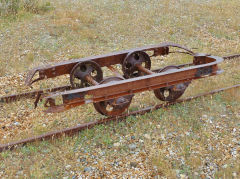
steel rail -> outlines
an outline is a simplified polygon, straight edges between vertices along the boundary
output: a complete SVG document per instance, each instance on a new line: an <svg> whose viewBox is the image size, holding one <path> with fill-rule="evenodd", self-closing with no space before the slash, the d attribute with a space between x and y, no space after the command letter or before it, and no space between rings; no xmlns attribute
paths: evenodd
<svg viewBox="0 0 240 179"><path fill-rule="evenodd" d="M228 60L236 58L240 58L240 54L234 54L236 55L232 55L221 57L225 60Z"/></svg>
<svg viewBox="0 0 240 179"><path fill-rule="evenodd" d="M61 90L66 90L70 89L70 86L61 86L59 87L53 88L41 89L28 92L16 94L10 95L8 95L0 97L0 103L8 103L19 100L19 99L26 98L36 98L37 95L49 92L55 92Z"/></svg>
<svg viewBox="0 0 240 179"><path fill-rule="evenodd" d="M83 130L92 128L97 125L109 123L108 122L119 120L122 120L129 116L143 115L143 114L162 108L166 108L172 105L176 104L190 101L194 99L210 95L221 92L227 90L240 87L240 84L239 84L232 86L218 89L208 92L199 94L195 96L189 97L184 99L180 99L174 102L159 104L155 106L148 107L143 109L128 113L120 115L121 116L109 117L105 118L95 121L87 123L86 123L72 127L46 133L41 135L28 138L14 142L9 143L5 144L0 144L0 152L7 150L12 150L19 146L25 145L25 144L34 142L47 140L57 138L64 135L72 136L72 135Z"/></svg>

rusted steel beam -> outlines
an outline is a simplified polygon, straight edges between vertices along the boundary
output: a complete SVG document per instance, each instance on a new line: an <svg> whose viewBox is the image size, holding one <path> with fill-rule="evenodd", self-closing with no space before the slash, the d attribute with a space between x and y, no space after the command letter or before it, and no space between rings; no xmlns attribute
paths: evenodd
<svg viewBox="0 0 240 179"><path fill-rule="evenodd" d="M100 65L101 67L105 66L109 66L117 64L121 64L125 57L129 52L136 51L153 51L153 56L163 55L167 55L169 52L169 47L174 47L182 49L192 55L195 53L193 52L187 48L178 44L172 43L163 43L158 45L153 45L132 49L126 50L118 52L112 53L106 55L102 55L89 57L78 59L74 59L67 61L56 63L58 64L44 66L42 67L38 67L30 71L27 76L26 81L26 85L30 85L35 82L44 79L51 78L62 75L66 74L70 74L70 73L72 69L77 63L82 62L89 61L93 61ZM35 75L38 71L40 77L35 80L32 80Z"/></svg>
<svg viewBox="0 0 240 179"><path fill-rule="evenodd" d="M191 80L201 78L218 74L222 71L218 69L218 66L216 65L224 60L220 57L212 56L208 56L201 54L194 56L194 66L173 70L169 72L156 73L154 74L128 79L108 84L102 84L95 86L67 91L53 94L45 98L46 100L51 99L58 97L62 97L62 104L55 106L50 107L44 112L61 112L80 105L112 99L123 96L127 95L131 95L137 93L148 90L153 90L159 88L165 87L191 81Z"/></svg>
<svg viewBox="0 0 240 179"><path fill-rule="evenodd" d="M183 99L178 100L174 102L161 104L155 106L149 107L136 111L127 114L123 114L119 116L105 118L100 120L79 125L61 130L54 131L46 133L42 135L36 136L18 141L5 144L0 144L0 152L7 150L12 150L18 146L21 146L30 143L38 141L43 141L60 137L64 135L73 135L83 130L92 128L93 127L100 124L104 124L109 122L118 120L122 120L129 116L143 115L144 114L161 108L165 108L175 104L190 101L197 98L215 94L224 91L231 89L240 87L240 83L236 85L224 88L217 89L209 92L199 94L195 96L190 97Z"/></svg>

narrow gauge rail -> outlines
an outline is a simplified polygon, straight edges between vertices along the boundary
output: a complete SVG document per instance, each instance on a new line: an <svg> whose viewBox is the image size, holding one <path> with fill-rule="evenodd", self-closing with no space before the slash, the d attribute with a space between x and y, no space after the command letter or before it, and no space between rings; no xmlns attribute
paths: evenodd
<svg viewBox="0 0 240 179"><path fill-rule="evenodd" d="M184 99L180 99L176 101L163 104L161 104L136 111L127 114L123 114L118 116L109 117L98 120L91 122L60 130L56 131L49 132L42 135L36 136L18 141L5 144L0 144L0 152L2 152L6 150L12 150L20 146L26 145L26 144L38 141L43 141L52 139L60 137L64 135L68 135L71 136L83 130L92 128L97 125L104 124L109 122L118 120L122 120L130 116L142 115L149 112L162 108L166 108L172 105L185 102L190 101L197 98L203 97L208 95L212 95L223 91L232 89L240 87L240 83L236 85L224 88L218 89L208 92L204 93Z"/></svg>

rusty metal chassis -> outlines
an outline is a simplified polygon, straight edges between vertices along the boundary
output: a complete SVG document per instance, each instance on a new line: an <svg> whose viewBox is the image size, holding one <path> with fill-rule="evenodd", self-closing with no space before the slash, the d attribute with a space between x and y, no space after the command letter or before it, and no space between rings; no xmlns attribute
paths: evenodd
<svg viewBox="0 0 240 179"><path fill-rule="evenodd" d="M78 89L71 90L63 92L54 93L45 98L45 100L51 102L50 106L46 105L49 108L44 112L61 112L80 105L112 99L123 96L127 95L131 95L137 93L148 90L152 90L169 86L181 83L187 82L191 82L192 80L214 75L218 74L222 72L222 70L219 70L217 64L223 61L223 58L204 54L191 54L193 57L193 66L186 67L168 72L157 73L149 75L128 79L122 80L124 81L113 82L109 84L104 84ZM55 98L61 97L61 102L57 106L55 103ZM161 50L162 54L163 52L162 48Z"/></svg>

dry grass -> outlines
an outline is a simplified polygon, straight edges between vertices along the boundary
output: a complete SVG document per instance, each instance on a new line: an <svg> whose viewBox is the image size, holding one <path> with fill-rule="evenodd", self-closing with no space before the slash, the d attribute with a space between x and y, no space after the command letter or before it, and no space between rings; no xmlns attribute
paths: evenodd
<svg viewBox="0 0 240 179"><path fill-rule="evenodd" d="M80 1L70 1L57 0L53 1L42 1L43 3L49 2L53 8L41 15L22 11L14 18L0 17L0 95L9 94L29 90L24 84L24 79L27 70L35 66L51 63L68 59L100 54L146 45L170 41L191 47L197 48L196 52L203 52L221 56L240 52L240 28L239 24L240 6L238 0L226 1L214 1L186 0L170 2L166 0L136 1L120 1L102 0L91 2L86 0ZM225 93L219 94L212 97L195 100L189 103L174 106L169 109L159 110L147 115L128 118L126 122L112 124L88 130L72 138L64 138L59 140L32 144L12 152L6 151L0 155L0 177L11 178L15 176L39 178L90 175L90 173L83 172L84 168L90 165L96 168L96 175L106 177L109 172L117 177L124 177L134 176L151 177L155 176L173 178L182 174L190 178L205 177L202 173L208 170L206 165L213 165L213 170L218 169L210 177L230 178L234 172L240 175L239 158L235 159L230 154L232 148L236 148L239 153L239 146L232 141L239 133L233 135L232 131L235 127L239 131L239 123L240 97L239 90L232 90ZM91 105L83 106L55 115L43 115L41 105L38 111L33 109L32 100L22 101L0 106L0 143L4 143L43 133L50 130L60 129L89 121L94 118L100 118ZM202 92L239 83L240 75L240 62L236 61L223 62L220 66L226 71L220 75L192 82L184 96L192 95ZM152 92L145 92L135 96L129 110L133 110L158 103ZM189 62L193 60L184 55L172 56L163 60L159 58L154 59L153 68ZM54 86L69 83L68 78L62 77L57 79L35 84L34 88ZM127 146L131 143L136 143L139 154L130 154ZM139 169L129 168L130 161L138 162ZM112 161L123 162L117 167L113 167ZM146 133L151 134L151 140L143 138ZM116 149L113 144L120 141L122 145ZM86 156L87 163L77 161ZM133 134L137 138L134 140L128 140ZM66 169L66 165L71 165L71 169ZM209 149L209 142L213 150ZM20 125L15 125L17 121ZM141 140L145 142L136 142Z"/></svg>

